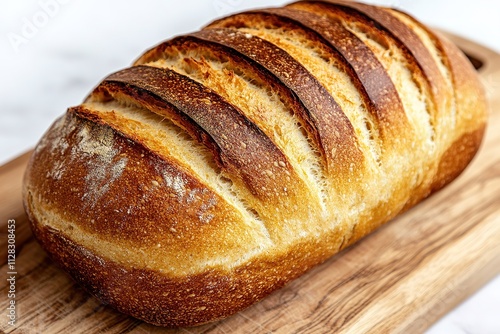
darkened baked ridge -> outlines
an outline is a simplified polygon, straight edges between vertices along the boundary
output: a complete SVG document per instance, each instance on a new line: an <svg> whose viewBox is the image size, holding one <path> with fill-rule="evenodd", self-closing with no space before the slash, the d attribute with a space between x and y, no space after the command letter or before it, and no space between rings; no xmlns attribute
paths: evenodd
<svg viewBox="0 0 500 334"><path fill-rule="evenodd" d="M450 70L446 62L446 57L435 42L430 42L431 37L415 31L397 17L390 13L388 9L347 1L328 1L301 1L288 5L294 8L305 10L341 23L349 30L359 36L367 35L389 51L392 58L401 57L406 63L405 65L412 75L416 90L406 93L410 96L418 96L425 101L426 106L424 112L428 114L428 120L424 122L429 124L429 139L432 144L427 148L430 152L436 150L435 154L428 155L430 160L442 153L433 141L446 142L446 137L453 126L447 123L453 123L456 118L456 102ZM414 198L426 197L429 193L431 179L421 182L417 189L413 190ZM428 167L432 174L439 166L437 164ZM398 72L391 76L393 81L401 76ZM402 97L402 100L412 104L411 98ZM443 147L450 143L448 141Z"/></svg>
<svg viewBox="0 0 500 334"><path fill-rule="evenodd" d="M145 66L136 66L111 75L96 90L104 90L111 98L117 92L132 99L136 103L164 117L172 118L171 113L182 113L182 120L177 122L185 129L191 129L192 136L210 148L219 166L240 189L245 187L251 193L245 194L245 200L264 222L276 216L277 209L270 214L267 207L271 205L282 212L282 219L289 219L288 215L292 214L291 205L301 199L309 199L313 208L314 200L307 187L291 167L288 159L260 129L233 106L199 84L171 70ZM272 239L284 237L281 229L275 231L273 226L268 226ZM294 187L283 187L282 184L294 184Z"/></svg>
<svg viewBox="0 0 500 334"><path fill-rule="evenodd" d="M161 43L141 56L132 67L112 74L100 83L82 105L72 108L52 126L39 143L27 169L23 191L24 203L36 238L52 258L78 282L105 303L145 321L162 326L190 326L220 319L247 307L349 245L452 181L467 166L479 147L484 130L486 107L485 97L471 65L455 46L402 12L343 1L303 1L284 8L256 10L220 19L198 32Z"/></svg>
<svg viewBox="0 0 500 334"><path fill-rule="evenodd" d="M350 74L359 90L363 92L368 111L376 118L376 125L381 133L382 140L390 141L391 135L385 134L400 128L405 122L406 117L403 112L400 99L394 86L383 67L370 50L364 43L337 22L328 20L320 16L308 12L285 8L276 8L247 12L214 22L208 27L237 27L244 22L250 22L260 20L266 22L280 21L280 25L292 24L296 28L302 28L315 35L316 40L330 47L330 52L347 67L354 71Z"/></svg>
<svg viewBox="0 0 500 334"><path fill-rule="evenodd" d="M341 174L349 168L349 164L363 158L357 147L356 138L351 124L333 98L311 73L306 70L299 62L283 50L273 44L258 37L240 32L234 29L214 29L204 30L168 41L152 49L139 59L135 64L144 64L165 56L166 48L189 48L188 43L197 43L210 48L224 48L226 54L235 54L239 57L245 57L257 71L268 71L272 73L267 80L273 80L277 79L290 90L304 106L292 109L299 117L303 126L322 155L329 173Z"/></svg>
<svg viewBox="0 0 500 334"><path fill-rule="evenodd" d="M147 66L136 66L116 73L108 77L97 89L106 91L112 97L115 90L131 98L135 102L145 108L150 108L164 117L172 119L171 113L182 114L178 122L186 129L191 129L192 136L196 138L210 148L219 166L240 178L255 196L266 199L271 196L283 197L282 190L277 185L268 187L273 184L286 182L286 177L295 178L287 158L261 130L232 105L224 100L218 95L206 89L201 85L171 70ZM254 162L259 160L259 168ZM293 179L296 183L301 181Z"/></svg>
<svg viewBox="0 0 500 334"><path fill-rule="evenodd" d="M408 143L415 140L414 132L416 128L408 125L407 115L392 81L385 69L370 47L366 45L355 35L338 22L315 14L287 8L246 12L221 19L209 25L208 29L219 27L239 29L247 33L254 34L277 43L281 43L288 33L297 31L302 36L306 36L308 42L314 43L316 47L326 49L325 53L337 61L336 66L347 74L349 78L362 95L364 110L359 110L358 113L365 113L365 124L357 124L356 128L368 128L369 137L367 147L362 150L367 158L369 150L377 151L375 161L382 161L385 168L393 166L394 162L410 156L417 156ZM409 183L400 183L393 202L381 211L393 206L394 202L399 202L403 199L413 195L413 189L430 181L423 179L421 172L407 170L408 175L417 175L417 180L406 179ZM432 151L423 146L419 155L420 159L432 162L436 155L424 157L422 153ZM388 168L381 172L387 175L395 173ZM424 121L423 129L430 128L428 121ZM365 182L369 177L369 172L362 175ZM282 27L286 27L283 32L274 33ZM328 65L317 71L323 71L332 65ZM431 135L423 134L430 141ZM274 31L268 35L262 31ZM437 167L432 165L431 171ZM433 129L425 130L430 133ZM270 34L277 34L276 38ZM424 114L429 115L424 109ZM383 149L377 150L377 146ZM421 198L419 193L416 197Z"/></svg>

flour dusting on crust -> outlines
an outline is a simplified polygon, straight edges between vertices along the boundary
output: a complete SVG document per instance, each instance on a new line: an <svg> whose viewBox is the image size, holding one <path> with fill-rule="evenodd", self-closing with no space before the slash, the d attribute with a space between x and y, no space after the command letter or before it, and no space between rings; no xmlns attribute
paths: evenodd
<svg viewBox="0 0 500 334"><path fill-rule="evenodd" d="M70 146L66 138L68 133L74 131L75 127L74 121L68 120L68 117L64 116L55 121L48 133L44 136L36 147L34 152L38 153L44 149L48 149L52 158L56 155L64 155ZM47 172L46 177L56 180L60 180L65 172L66 170L66 164L64 159L53 159L55 162Z"/></svg>
<svg viewBox="0 0 500 334"><path fill-rule="evenodd" d="M91 207L94 207L103 195L107 193L112 183L120 177L127 166L128 158L118 156L118 149L114 148L115 140L115 134L111 128L86 124L84 124L76 135L79 143L72 148L72 157L78 157L86 164L87 170L87 174L85 177L85 191L83 197Z"/></svg>

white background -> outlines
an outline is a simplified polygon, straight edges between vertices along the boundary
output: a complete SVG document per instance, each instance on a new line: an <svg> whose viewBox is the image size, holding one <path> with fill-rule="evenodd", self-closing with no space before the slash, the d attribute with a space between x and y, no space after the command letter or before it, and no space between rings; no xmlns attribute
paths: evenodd
<svg viewBox="0 0 500 334"><path fill-rule="evenodd" d="M129 65L141 52L163 40L179 34L197 30L217 17L249 8L281 5L292 1L266 0L206 0L202 1L186 0L177 1L161 0L126 1L68 0L2 0L0 7L0 165L34 146L39 138L57 116L62 114L68 106L79 104L89 91L106 75ZM444 29L476 41L500 52L500 2L495 0L456 1L448 0L410 0L390 1L376 0L368 2L398 7L412 14L427 24ZM455 333L488 334L500 333L500 276L437 323L428 333Z"/></svg>

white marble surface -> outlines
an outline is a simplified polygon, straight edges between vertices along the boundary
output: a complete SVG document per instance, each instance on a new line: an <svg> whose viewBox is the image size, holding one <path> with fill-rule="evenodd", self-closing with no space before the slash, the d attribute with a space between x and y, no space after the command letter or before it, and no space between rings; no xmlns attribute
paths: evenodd
<svg viewBox="0 0 500 334"><path fill-rule="evenodd" d="M198 1L192 0L172 1L160 0L126 1L110 0L106 1L88 0L5 0L0 3L0 165L33 147L39 138L57 116L62 114L68 106L79 104L89 91L106 75L127 66L144 50L162 40L178 34L196 30L213 19L227 13L255 7L275 6L290 2L281 0L222 0ZM439 27L482 43L500 52L500 2L495 0L456 1L446 0L410 0L392 1L374 0L369 2L395 6L411 13L428 24ZM498 277L428 330L428 334L453 333L493 334L500 333L500 277Z"/></svg>

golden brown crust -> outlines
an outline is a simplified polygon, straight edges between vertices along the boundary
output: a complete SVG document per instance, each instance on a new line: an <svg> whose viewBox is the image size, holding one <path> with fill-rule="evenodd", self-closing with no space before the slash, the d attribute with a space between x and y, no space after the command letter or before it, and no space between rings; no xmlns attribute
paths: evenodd
<svg viewBox="0 0 500 334"><path fill-rule="evenodd" d="M267 256L238 267L229 275L223 271L210 270L200 274L171 278L157 271L139 268L129 268L109 260L104 256L99 256L69 239L58 231L42 225L37 222L35 217L31 217L32 227L36 238L55 262L88 291L97 297L100 301L128 314L152 324L169 327L181 327L199 325L226 317L247 307L263 298L327 258L322 251L326 246L337 251L339 247L338 242L342 240L342 234L326 237L324 241L335 241L334 245L308 243L296 245L295 251Z"/></svg>
<svg viewBox="0 0 500 334"><path fill-rule="evenodd" d="M328 20L320 16L307 12L286 8L277 8L246 12L240 15L245 16L257 16L261 15L274 16L274 19L283 20L287 23L307 29L325 44L332 48L331 52L337 54L339 61L343 62L353 70L352 78L359 91L363 93L368 110L375 116L383 140L386 141L385 145L390 145L389 141L396 135L391 131L400 131L405 127L406 119L397 91L383 66L368 47L354 35L337 22ZM210 26L224 26L224 19L215 22ZM228 17L230 22L234 17Z"/></svg>
<svg viewBox="0 0 500 334"><path fill-rule="evenodd" d="M430 83L435 95L440 95L439 93L445 86L444 80L438 68L429 51L413 30L393 16L383 8L350 1L334 0L324 0L322 1L305 1L297 3L299 4L309 4L320 5L319 8L324 9L333 6L343 8L339 11L345 13L347 9L351 9L365 16L365 19L371 20L374 25L381 27L399 41L401 46L407 49L410 54L415 58L420 68L420 70L424 72L427 79Z"/></svg>
<svg viewBox="0 0 500 334"><path fill-rule="evenodd" d="M325 156L326 164L332 174L334 172L340 176L338 172L348 170L350 162L362 159L361 153L357 148L356 139L352 125L342 111L340 107L322 85L297 61L285 51L258 37L245 34L236 30L220 29L215 28L203 30L190 35L193 37L221 44L232 49L253 60L255 66L261 66L268 70L292 91L304 105L305 108L300 108L300 116Z"/></svg>
<svg viewBox="0 0 500 334"><path fill-rule="evenodd" d="M257 197L281 196L282 188L275 185L285 182L287 176L292 177L294 172L289 165L288 159L264 133L239 110L216 94L197 83L173 71L146 66L136 66L113 74L104 80L103 84L114 84L116 89L127 95L132 96L135 101L143 106L154 105L160 105L155 110L167 111L162 116L169 117L172 111L183 114L182 120L185 127L197 131L194 135L209 147L222 168L227 169L229 173L238 175ZM260 167L258 169L255 161L259 162Z"/></svg>
<svg viewBox="0 0 500 334"><path fill-rule="evenodd" d="M179 275L195 271L198 266L213 261L213 266L224 265L224 261L235 261L245 256L250 250L260 248L266 241L258 238L268 232L246 231L250 227L239 212L215 191L204 184L179 162L167 156L159 156L131 137L127 138L84 109L72 110L52 128L48 138L38 146L26 175L25 198L32 197L33 209L27 211L45 225L51 220L51 228L56 229L96 251L113 253L128 265L150 268L162 268L166 271L173 266ZM219 251L222 244L225 251Z"/></svg>
<svg viewBox="0 0 500 334"><path fill-rule="evenodd" d="M469 133L465 133L453 143L443 155L439 163L439 167L433 183L430 190L429 194L441 189L460 175L471 161L477 152L481 143L484 134L485 128L483 127Z"/></svg>
<svg viewBox="0 0 500 334"><path fill-rule="evenodd" d="M478 150L484 132L487 110L484 94L471 65L456 47L402 12L343 1L303 1L284 8L246 12L218 20L201 31L162 43L142 55L133 67L111 74L93 91L82 105L72 108L52 126L39 143L28 166L23 187L24 204L36 238L53 259L88 291L118 310L157 325L173 327L197 325L226 317L252 304L359 239L452 181L462 172Z"/></svg>

